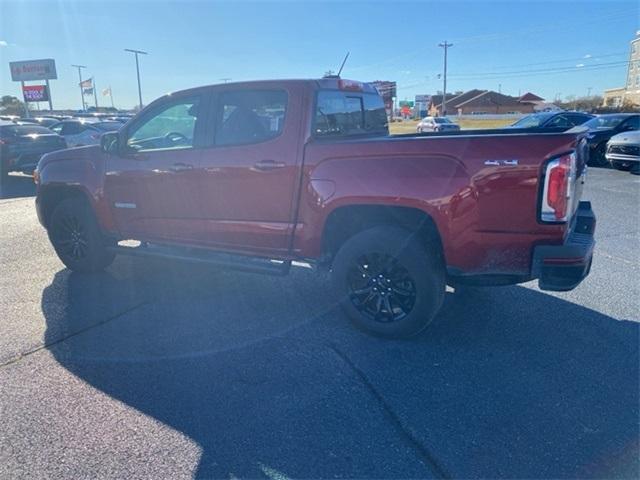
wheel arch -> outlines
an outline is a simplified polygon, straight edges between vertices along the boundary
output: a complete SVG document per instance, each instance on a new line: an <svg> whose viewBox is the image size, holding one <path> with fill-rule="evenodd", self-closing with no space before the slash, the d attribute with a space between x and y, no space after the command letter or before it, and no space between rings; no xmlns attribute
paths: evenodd
<svg viewBox="0 0 640 480"><path fill-rule="evenodd" d="M51 216L56 207L63 201L69 199L77 199L83 201L92 206L89 194L80 186L75 186L61 185L59 186L49 186L41 188L37 198L40 220L44 227L48 230Z"/></svg>
<svg viewBox="0 0 640 480"><path fill-rule="evenodd" d="M446 266L442 236L432 215L418 208L380 204L357 204L337 207L328 214L324 226L322 236L322 258L330 264L341 246L350 238L361 231L378 226L396 226L407 229L419 237L421 243L431 249L437 251L443 266Z"/></svg>

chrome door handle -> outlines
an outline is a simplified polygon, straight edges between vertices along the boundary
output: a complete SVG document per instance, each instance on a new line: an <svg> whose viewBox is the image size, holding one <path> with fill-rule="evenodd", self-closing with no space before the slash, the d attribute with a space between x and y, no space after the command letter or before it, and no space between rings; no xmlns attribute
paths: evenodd
<svg viewBox="0 0 640 480"><path fill-rule="evenodd" d="M277 162L273 160L264 160L254 163L254 169L262 171L267 171L286 167L286 164L282 162Z"/></svg>
<svg viewBox="0 0 640 480"><path fill-rule="evenodd" d="M193 169L193 165L182 163L174 163L170 168L171 171L175 172L179 172L191 170Z"/></svg>

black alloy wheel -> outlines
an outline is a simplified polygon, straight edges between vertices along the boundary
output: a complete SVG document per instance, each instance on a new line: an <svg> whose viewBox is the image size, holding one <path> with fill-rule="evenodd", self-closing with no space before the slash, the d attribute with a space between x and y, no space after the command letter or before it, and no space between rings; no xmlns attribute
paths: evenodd
<svg viewBox="0 0 640 480"><path fill-rule="evenodd" d="M406 268L396 259L389 255L374 252L369 254L364 254L355 261L349 272L349 298L357 310L372 320L385 323L399 321L406 317L412 310L415 304L417 292L415 282Z"/></svg>

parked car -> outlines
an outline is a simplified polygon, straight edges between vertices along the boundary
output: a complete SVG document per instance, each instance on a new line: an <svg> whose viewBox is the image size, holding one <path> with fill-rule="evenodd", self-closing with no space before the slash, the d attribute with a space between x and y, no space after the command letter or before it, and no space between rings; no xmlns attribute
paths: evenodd
<svg viewBox="0 0 640 480"><path fill-rule="evenodd" d="M607 143L613 136L623 132L634 131L640 129L640 114L621 113L619 114L609 114L599 115L583 125L589 128L588 140L590 149L589 164L595 166L608 166L608 161L606 157Z"/></svg>
<svg viewBox="0 0 640 480"><path fill-rule="evenodd" d="M111 117L107 117L106 120L111 121L123 123L123 124L130 120L133 117L125 116L109 116Z"/></svg>
<svg viewBox="0 0 640 480"><path fill-rule="evenodd" d="M395 337L415 334L427 326L443 303L446 284L505 285L537 279L542 290L572 290L589 274L594 245L595 218L589 202L581 202L587 148L584 132L541 132L529 136L516 129L440 132L436 135L390 135L383 100L372 85L336 78L318 80L280 80L207 86L173 93L151 103L119 131L103 134L100 145L48 154L41 159L36 175L38 216L62 262L73 271L90 272L106 268L117 253L196 262L263 273L286 274L295 259L330 269L338 301L356 326L376 334ZM139 245L118 242L126 239L139 240Z"/></svg>
<svg viewBox="0 0 640 480"><path fill-rule="evenodd" d="M11 122L7 121L0 121L0 181L4 181L9 172L16 171L31 174L36 167L38 162L43 154L66 148L66 143L63 138L46 128L38 125Z"/></svg>
<svg viewBox="0 0 640 480"><path fill-rule="evenodd" d="M430 116L424 118L418 123L417 128L417 133L428 132L449 131L460 130L460 126L455 123L451 122L448 118L444 117L434 117Z"/></svg>
<svg viewBox="0 0 640 480"><path fill-rule="evenodd" d="M508 127L511 128L570 128L574 126L581 125L594 118L594 115L578 112L563 111L561 112L543 112L526 115Z"/></svg>
<svg viewBox="0 0 640 480"><path fill-rule="evenodd" d="M24 123L30 123L40 125L48 128L55 124L59 122L59 120L54 118L48 117L32 117L28 118L21 118L17 121Z"/></svg>
<svg viewBox="0 0 640 480"><path fill-rule="evenodd" d="M607 143L606 158L613 167L620 170L626 170L630 169L636 172L640 172L640 130L621 133L613 136Z"/></svg>
<svg viewBox="0 0 640 480"><path fill-rule="evenodd" d="M51 126L50 129L64 137L69 147L73 147L99 144L101 135L106 132L118 130L122 126L122 122L104 121L98 121L91 119L72 119L60 121Z"/></svg>

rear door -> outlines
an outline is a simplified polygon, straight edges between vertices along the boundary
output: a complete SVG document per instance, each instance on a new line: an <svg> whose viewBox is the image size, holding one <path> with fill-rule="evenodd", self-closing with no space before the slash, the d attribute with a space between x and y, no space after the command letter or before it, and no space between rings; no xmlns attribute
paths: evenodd
<svg viewBox="0 0 640 480"><path fill-rule="evenodd" d="M209 133L215 145L203 151L202 170L199 183L203 223L207 243L218 248L236 251L262 252L275 254L287 252L294 225L293 199L299 179L303 130L302 85L284 88L223 88L215 95L213 128Z"/></svg>
<svg viewBox="0 0 640 480"><path fill-rule="evenodd" d="M201 214L198 192L202 138L204 104L208 101L208 94L188 94L178 97L170 97L158 103L133 121L121 135L121 154L109 156L105 178L105 193L121 235L130 238L167 241L174 243L196 243L201 231L198 225Z"/></svg>

